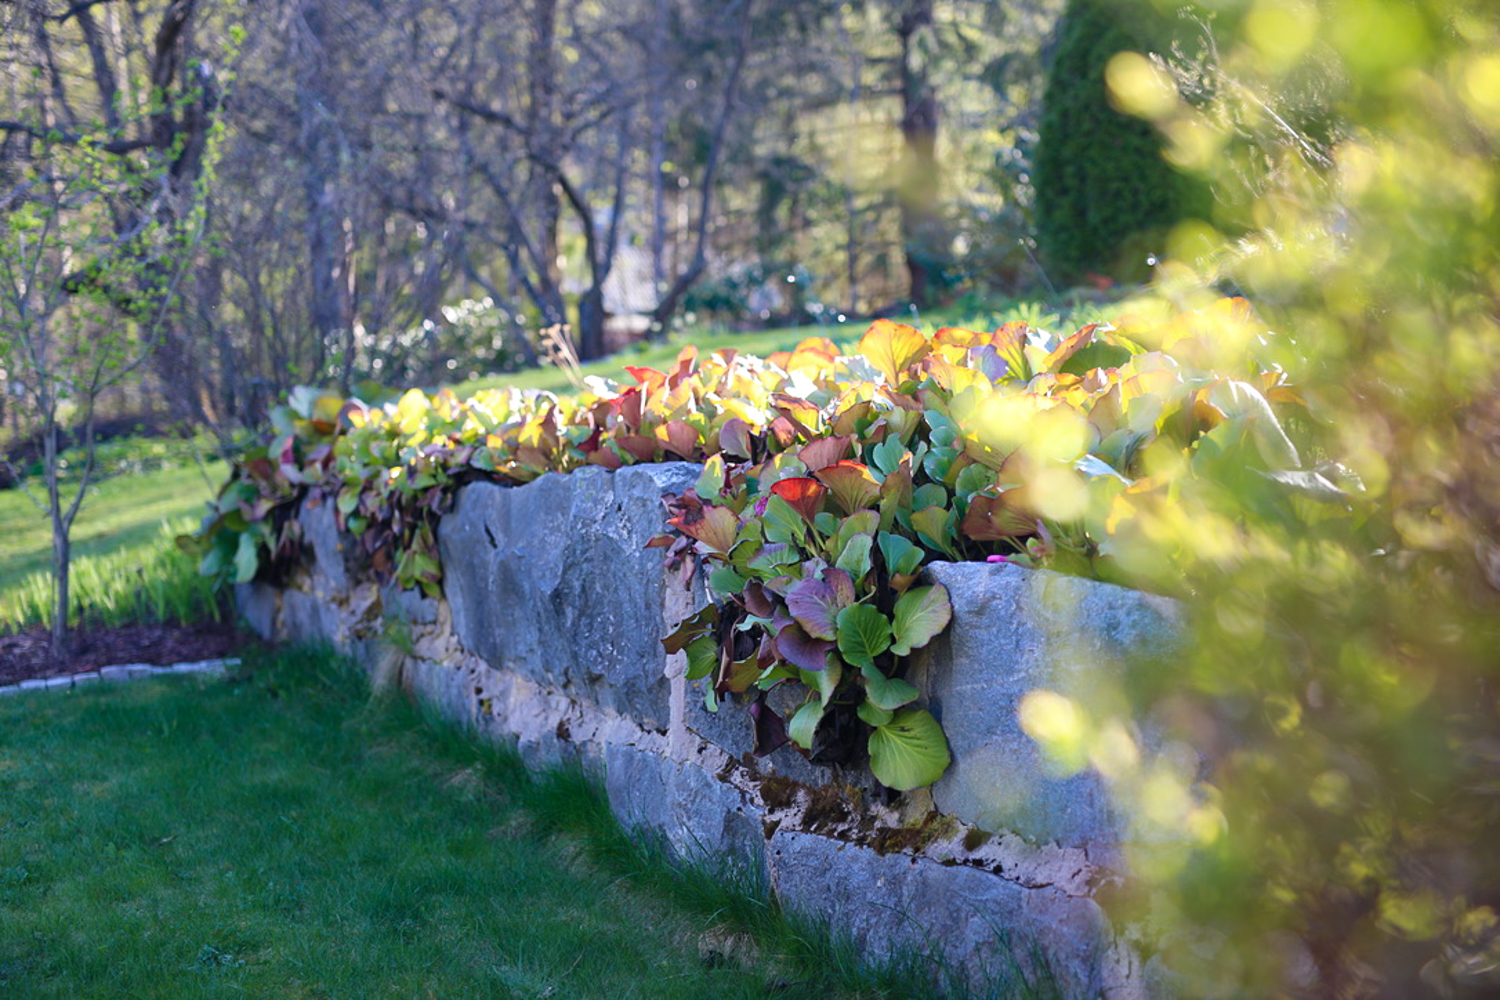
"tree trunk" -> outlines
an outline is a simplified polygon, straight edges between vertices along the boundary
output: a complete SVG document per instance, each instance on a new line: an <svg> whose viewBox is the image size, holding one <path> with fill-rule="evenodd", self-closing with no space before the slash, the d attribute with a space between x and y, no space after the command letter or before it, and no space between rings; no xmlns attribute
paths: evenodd
<svg viewBox="0 0 1500 1000"><path fill-rule="evenodd" d="M62 660L67 652L67 631L69 600L70 543L68 525L64 518L59 477L60 443L58 425L50 417L51 409L45 397L41 404L50 415L43 433L43 456L49 507L48 512L52 529L52 556L54 612L51 634L51 651L55 659Z"/></svg>
<svg viewBox="0 0 1500 1000"><path fill-rule="evenodd" d="M932 265L937 253L938 230L937 205L940 186L936 153L939 111L929 72L934 22L932 0L908 0L898 23L897 31L900 42L900 86L902 101L901 130L905 147L900 186L900 227L909 281L909 299L920 308L931 305Z"/></svg>
<svg viewBox="0 0 1500 1000"><path fill-rule="evenodd" d="M310 318L325 351L336 346L342 354L341 382L347 395L353 364L352 301L348 293L348 260L345 228L338 126L328 102L323 69L325 40L320 0L302 0L295 13L297 80L296 92L300 150L303 158L303 178L311 292Z"/></svg>
<svg viewBox="0 0 1500 1000"><path fill-rule="evenodd" d="M535 0L532 12L532 50L527 79L529 98L526 138L529 156L528 205L536 220L536 241L545 275L544 285L560 285L558 230L561 207L557 174L560 168L560 153L558 143L556 58L557 0Z"/></svg>

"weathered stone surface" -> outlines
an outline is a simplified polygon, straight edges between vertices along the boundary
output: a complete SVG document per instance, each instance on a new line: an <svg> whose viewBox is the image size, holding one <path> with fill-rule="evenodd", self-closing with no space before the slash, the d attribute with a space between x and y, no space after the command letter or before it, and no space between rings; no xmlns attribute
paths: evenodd
<svg viewBox="0 0 1500 1000"><path fill-rule="evenodd" d="M768 861L773 889L786 907L824 920L836 932L848 934L869 957L885 958L904 951L939 959L963 971L972 983L983 983L988 976L1003 982L1014 962L1030 966L1030 947L1039 948L1064 997L1094 997L1106 992L1107 958L1110 944L1106 919L1091 898L1069 896L1053 889L1028 889L977 868L945 865L899 853L880 855L873 850L807 833L778 830L769 841Z"/></svg>
<svg viewBox="0 0 1500 1000"><path fill-rule="evenodd" d="M625 744L610 744L604 750L605 790L612 809L625 827L658 832L681 858L723 869L731 867L749 871L757 880L764 880L765 857L761 813L738 789L693 764L673 761L659 753Z"/></svg>
<svg viewBox="0 0 1500 1000"><path fill-rule="evenodd" d="M1148 670L1151 659L1170 655L1177 637L1170 602L1120 587L1044 571L975 563L935 563L927 569L931 579L948 587L954 610L951 627L915 658L916 675L948 737L954 763L932 790L938 810L988 830L1012 830L1034 840L1073 844L1118 844L1121 831L1105 787L1093 771L1057 777L1034 742L1022 732L1016 712L1028 691L1046 689L1072 697L1095 709L1118 709L1119 684L1129 660Z"/></svg>
<svg viewBox="0 0 1500 1000"><path fill-rule="evenodd" d="M444 720L467 726L473 726L475 707L469 675L464 669L420 659L410 659L405 662L402 674L404 686L412 696Z"/></svg>
<svg viewBox="0 0 1500 1000"><path fill-rule="evenodd" d="M615 473L589 467L567 475L548 474L525 486L507 489L491 484L471 484L459 492L454 511L443 519L439 529L445 596L452 609L454 628L464 646L498 669L511 669L558 688L581 691L600 706L632 715L648 728L665 729L669 716L669 686L663 672L665 657L661 646L664 573L660 549L644 549L645 543L664 529L661 495L686 489L697 479L698 467L684 462L631 467Z"/></svg>
<svg viewBox="0 0 1500 1000"><path fill-rule="evenodd" d="M436 599L426 597L421 590L413 588L400 588L393 582L380 588L381 608L383 616L387 619L393 619L409 625L430 625L437 623L438 611L438 603Z"/></svg>
<svg viewBox="0 0 1500 1000"><path fill-rule="evenodd" d="M324 597L294 589L288 589L282 592L279 638L296 643L339 643L341 639L340 617L336 608Z"/></svg>
<svg viewBox="0 0 1500 1000"><path fill-rule="evenodd" d="M235 584L234 599L240 614L252 630L263 639L270 640L275 638L280 597L280 591L264 583Z"/></svg>
<svg viewBox="0 0 1500 1000"><path fill-rule="evenodd" d="M323 577L329 587L338 594L350 590L350 575L359 569L359 552L352 537L338 529L335 510L331 499L322 499L315 504L311 500L304 502L298 516L302 527L304 540L313 551L313 572Z"/></svg>

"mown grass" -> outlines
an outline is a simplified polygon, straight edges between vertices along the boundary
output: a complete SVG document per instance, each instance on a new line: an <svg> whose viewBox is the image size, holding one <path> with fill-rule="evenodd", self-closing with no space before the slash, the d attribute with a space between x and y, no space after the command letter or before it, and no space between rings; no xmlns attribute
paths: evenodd
<svg viewBox="0 0 1500 1000"><path fill-rule="evenodd" d="M856 954L763 903L750 882L726 884L699 870L668 866L653 847L622 833L591 786L574 772L528 777L514 756L420 719L404 702L374 701L331 657L305 651L261 660L229 682L174 678L69 692L36 692L0 700L0 996L262 997L737 998L927 997L930 987L896 967L872 971Z"/></svg>

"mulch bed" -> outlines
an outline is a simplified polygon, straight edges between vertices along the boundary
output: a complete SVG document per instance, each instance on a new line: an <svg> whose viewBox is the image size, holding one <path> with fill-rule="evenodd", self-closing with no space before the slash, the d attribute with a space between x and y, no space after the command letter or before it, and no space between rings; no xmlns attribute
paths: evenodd
<svg viewBox="0 0 1500 1000"><path fill-rule="evenodd" d="M91 626L71 633L71 654L60 662L51 655L49 632L42 626L11 634L0 634L0 686L14 684L22 680L68 675L97 669L104 666L127 664L165 665L226 657L245 647L252 638L229 624L209 623L189 626L170 624L135 624L115 627Z"/></svg>

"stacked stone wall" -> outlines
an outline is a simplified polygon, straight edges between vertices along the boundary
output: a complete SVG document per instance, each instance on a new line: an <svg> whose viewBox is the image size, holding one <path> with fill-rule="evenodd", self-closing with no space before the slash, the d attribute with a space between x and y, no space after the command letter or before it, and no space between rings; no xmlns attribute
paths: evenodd
<svg viewBox="0 0 1500 1000"><path fill-rule="evenodd" d="M1068 996L1138 997L1154 992L1133 948L1104 918L1095 896L1122 880L1125 832L1096 773L1057 774L1019 727L1020 700L1031 689L1078 691L1117 681L1128 663L1169 655L1176 632L1169 604L1119 587L1004 565L935 563L926 573L950 590L955 614L950 628L915 658L913 677L948 736L954 763L933 789L892 797L863 769L813 766L788 746L764 758L752 757L749 717L732 701L710 714L695 683L684 680L685 657L665 655L658 639L707 600L692 566L670 572L648 540L663 530L662 496L692 486L700 468L679 463L549 475L520 488L466 485L439 526L444 595L437 599L375 583L354 540L338 531L331 506L308 503L300 513L308 558L286 586L249 585L238 591L241 613L261 635L282 640L329 642L365 666L376 685L397 685L483 736L512 743L531 764L578 763L597 777L622 823L664 837L676 852L697 861L752 870L785 905L826 921L878 959L898 949L925 952L979 981L1040 953Z"/></svg>

